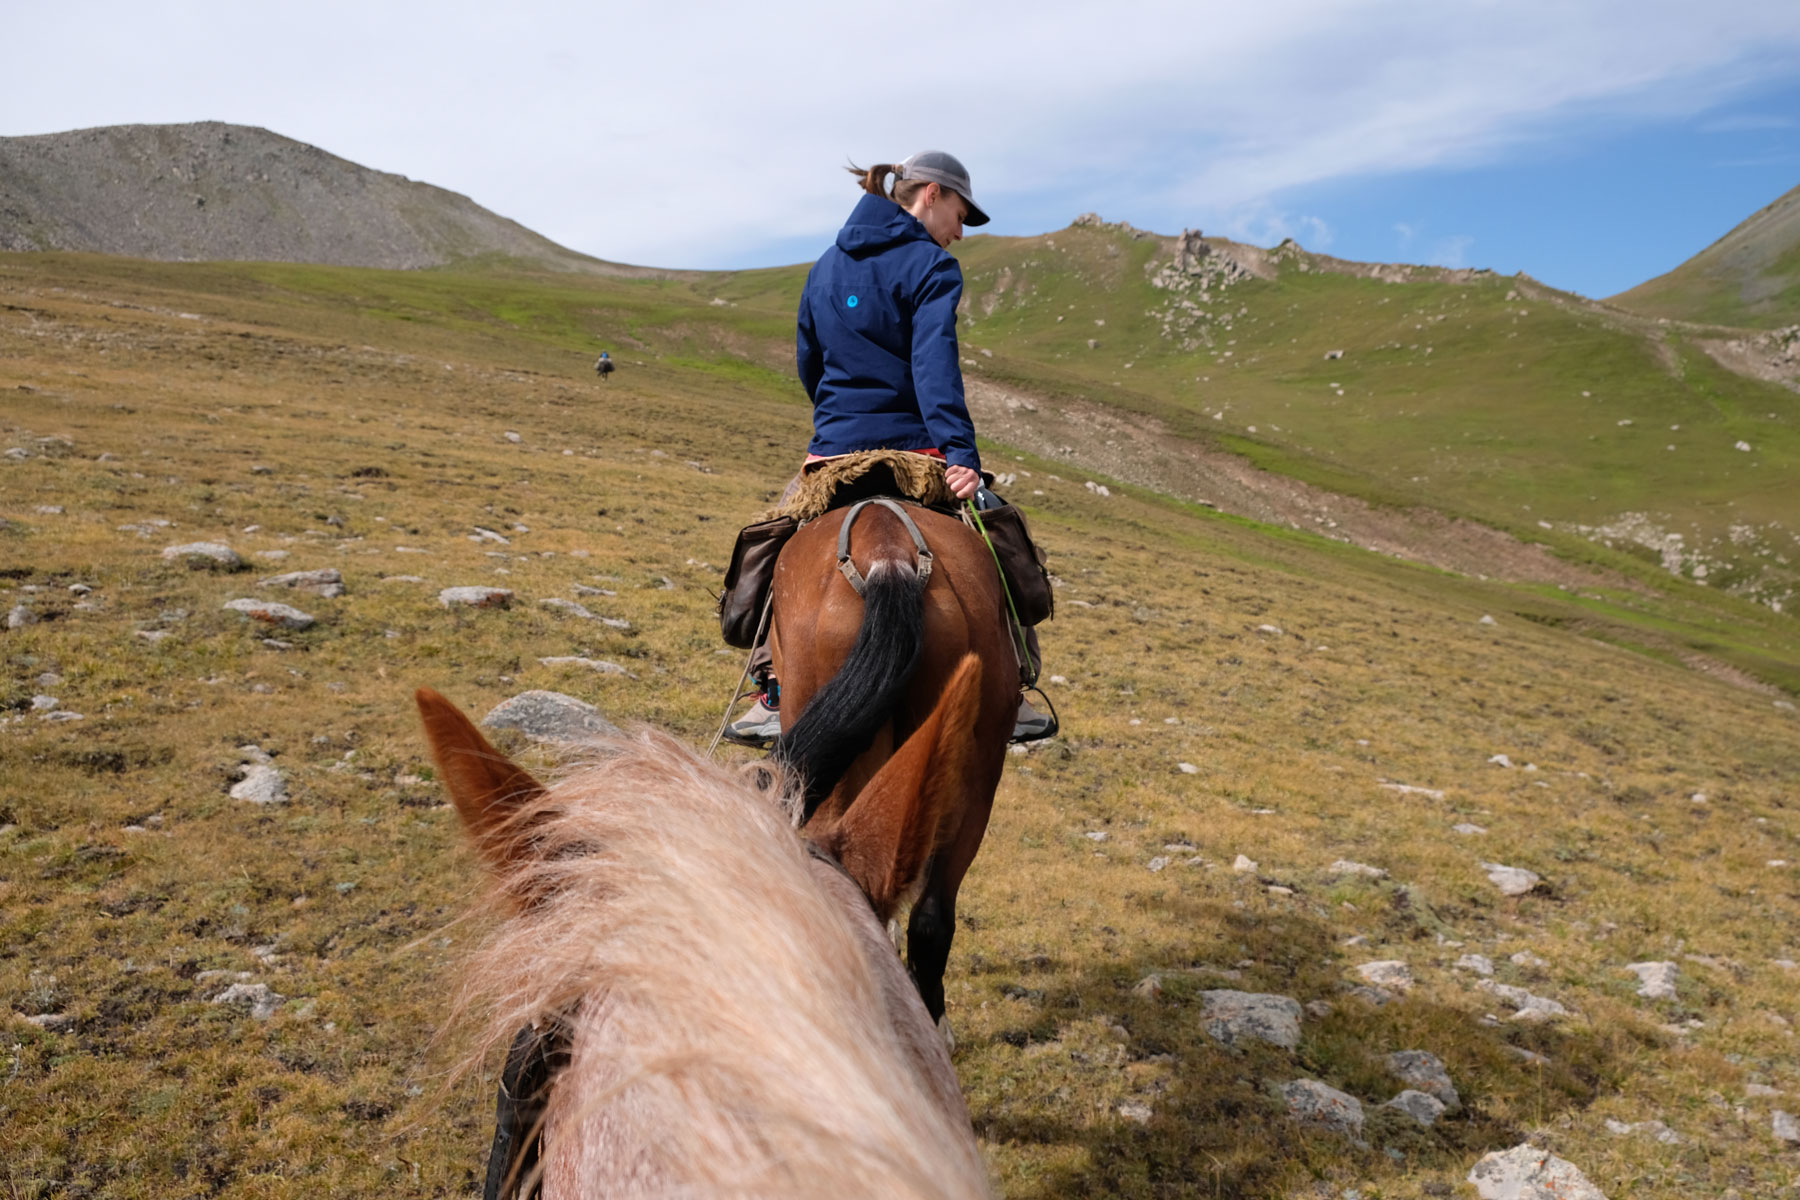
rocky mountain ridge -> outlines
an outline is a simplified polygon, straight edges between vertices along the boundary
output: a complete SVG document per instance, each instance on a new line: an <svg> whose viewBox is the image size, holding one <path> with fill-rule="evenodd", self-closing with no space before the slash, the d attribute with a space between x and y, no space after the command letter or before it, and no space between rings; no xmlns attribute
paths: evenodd
<svg viewBox="0 0 1800 1200"><path fill-rule="evenodd" d="M265 129L215 122L113 126L34 136L0 138L0 250L93 252L161 260L279 261L415 270L488 255L510 259L541 269L599 274L662 274L582 256L449 190L371 169Z"/></svg>

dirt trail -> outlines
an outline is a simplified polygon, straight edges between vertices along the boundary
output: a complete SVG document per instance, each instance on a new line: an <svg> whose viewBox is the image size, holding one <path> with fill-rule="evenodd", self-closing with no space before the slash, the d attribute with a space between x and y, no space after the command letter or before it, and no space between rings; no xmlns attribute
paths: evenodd
<svg viewBox="0 0 1800 1200"><path fill-rule="evenodd" d="M1566 563L1540 545L1526 543L1502 531L1424 508L1390 509L1258 469L1241 458L1197 441L1173 435L1161 421L1088 402L1044 399L979 379L966 378L967 401L978 427L991 436L1033 453L1244 517L1306 530L1376 552L1470 575L1519 582L1545 582L1572 587L1631 586L1624 578Z"/></svg>

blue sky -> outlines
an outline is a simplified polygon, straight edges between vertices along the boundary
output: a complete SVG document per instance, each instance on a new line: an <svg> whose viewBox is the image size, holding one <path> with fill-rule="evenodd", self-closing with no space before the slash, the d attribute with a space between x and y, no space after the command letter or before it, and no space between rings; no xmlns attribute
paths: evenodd
<svg viewBox="0 0 1800 1200"><path fill-rule="evenodd" d="M967 161L997 234L1034 234L1061 227L1084 210L1167 233L1193 227L1267 245L1286 235L1339 257L1480 265L1603 297L1667 270L1800 181L1800 2L1774 0L1260 0L1255 6L1172 0L913 0L904 7L807 0L626 6L531 0L500 6L463 0L316 0L304 9L203 0L76 0L18 7L8 15L9 68L0 75L0 136L44 133L96 125L220 120L267 127L355 161L448 187L578 250L620 261L701 268L770 265L814 258L855 200L842 162L896 159L922 147L949 149Z"/></svg>

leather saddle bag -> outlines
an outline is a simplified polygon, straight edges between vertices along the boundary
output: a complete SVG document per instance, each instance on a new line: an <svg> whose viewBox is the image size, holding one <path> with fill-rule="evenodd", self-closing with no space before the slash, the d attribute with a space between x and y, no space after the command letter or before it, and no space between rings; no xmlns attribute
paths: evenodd
<svg viewBox="0 0 1800 1200"><path fill-rule="evenodd" d="M1045 556L1032 540L1023 513L1013 505L1003 504L980 512L980 519L989 537L1022 626L1029 628L1051 618L1054 606L1053 591L1045 565Z"/></svg>
<svg viewBox="0 0 1800 1200"><path fill-rule="evenodd" d="M739 533L725 577L719 608L721 630L725 643L736 648L749 649L755 646L763 610L771 585L775 563L786 543L800 525L792 516L781 516L744 527Z"/></svg>

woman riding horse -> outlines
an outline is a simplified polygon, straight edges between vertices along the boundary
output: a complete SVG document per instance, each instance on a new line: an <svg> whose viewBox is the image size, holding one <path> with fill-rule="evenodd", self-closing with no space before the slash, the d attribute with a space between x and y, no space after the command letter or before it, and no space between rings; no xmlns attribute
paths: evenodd
<svg viewBox="0 0 1800 1200"><path fill-rule="evenodd" d="M964 398L955 321L963 284L960 266L947 249L962 237L963 227L985 225L990 217L974 202L968 172L955 156L928 150L899 163L852 169L865 193L830 247L810 272L798 310L797 359L800 378L814 406L814 433L802 474L843 455L872 450L910 451L943 462L943 481L958 500L976 498L983 482L974 429ZM730 741L765 746L781 734L780 689L766 644L758 648L752 667L761 693L752 708L724 731ZM1021 695L1013 740L1030 740L1051 730L1053 719L1035 711Z"/></svg>

